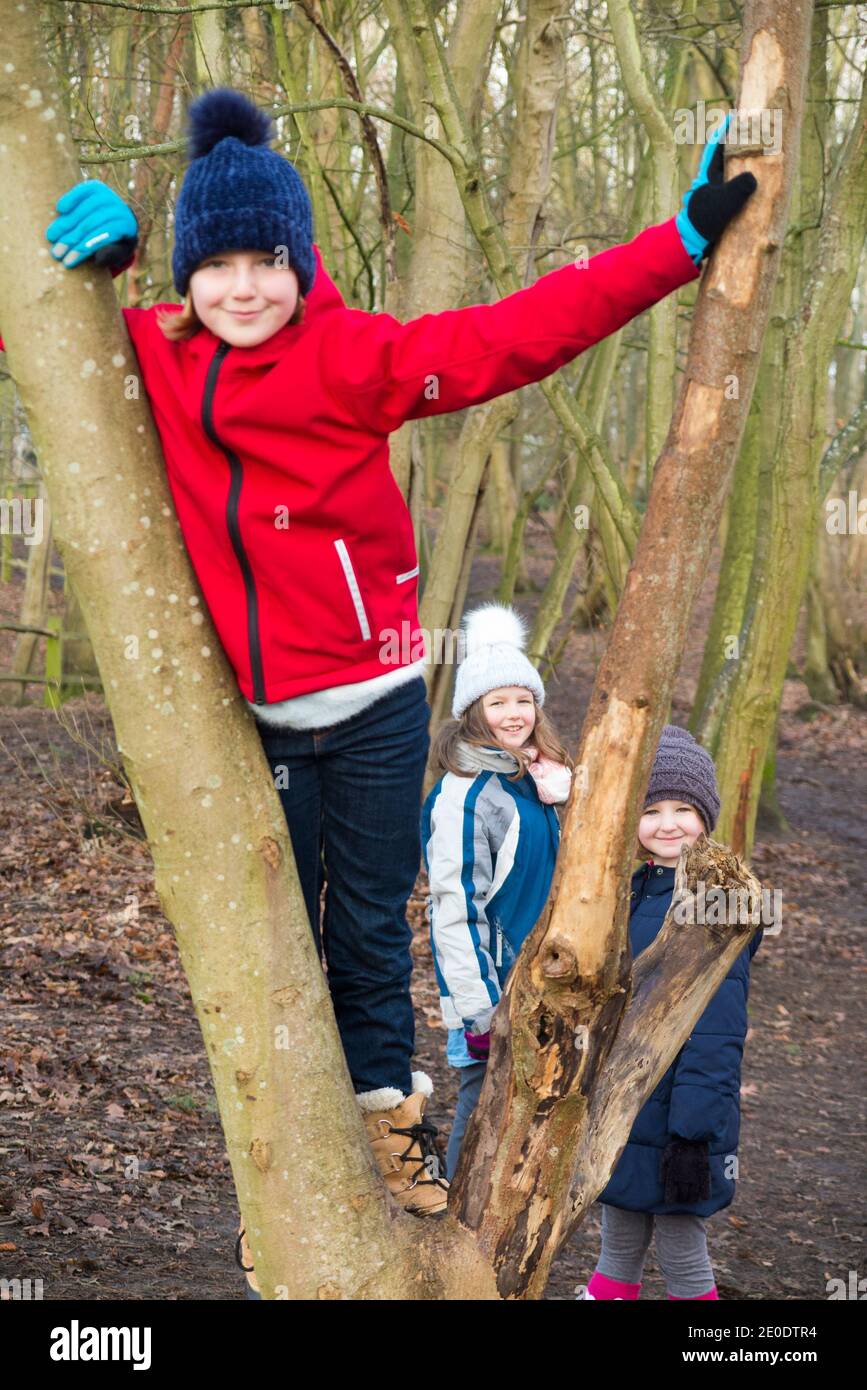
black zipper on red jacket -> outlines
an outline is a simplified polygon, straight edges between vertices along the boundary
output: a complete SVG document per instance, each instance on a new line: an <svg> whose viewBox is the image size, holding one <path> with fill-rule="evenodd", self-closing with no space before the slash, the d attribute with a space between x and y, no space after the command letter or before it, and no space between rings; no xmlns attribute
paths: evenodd
<svg viewBox="0 0 867 1390"><path fill-rule="evenodd" d="M258 600L254 577L241 535L238 508L243 479L243 467L237 455L222 443L215 429L213 418L213 401L218 373L231 345L221 341L209 365L202 403L202 423L206 434L227 458L230 470L230 488L226 506L226 518L229 535L242 572L246 595L248 640L255 704L266 704L258 611Z"/></svg>

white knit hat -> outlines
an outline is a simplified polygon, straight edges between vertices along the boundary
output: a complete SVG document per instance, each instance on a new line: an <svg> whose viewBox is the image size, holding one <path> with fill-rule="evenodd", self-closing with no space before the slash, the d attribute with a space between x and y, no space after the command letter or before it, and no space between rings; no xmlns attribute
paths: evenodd
<svg viewBox="0 0 867 1390"><path fill-rule="evenodd" d="M453 718L459 718L472 703L492 690L507 686L522 686L532 691L539 706L543 706L545 697L544 686L537 670L524 653L525 639L525 626L521 615L511 608L491 602L466 614L463 621L466 654L457 671L452 712Z"/></svg>

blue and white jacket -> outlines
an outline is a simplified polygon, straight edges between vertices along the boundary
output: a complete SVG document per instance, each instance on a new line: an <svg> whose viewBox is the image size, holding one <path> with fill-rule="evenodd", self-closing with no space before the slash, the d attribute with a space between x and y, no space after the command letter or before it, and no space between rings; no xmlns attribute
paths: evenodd
<svg viewBox="0 0 867 1390"><path fill-rule="evenodd" d="M507 976L522 943L534 927L547 901L559 846L560 826L554 806L540 802L534 779L527 773L517 781L508 781L518 762L506 749L460 744L468 769L467 777L448 772L433 786L422 808L421 840L430 886L429 909L430 933L443 1020L449 1031L447 1057L454 1067L471 1065L463 1030L486 1033Z"/></svg>

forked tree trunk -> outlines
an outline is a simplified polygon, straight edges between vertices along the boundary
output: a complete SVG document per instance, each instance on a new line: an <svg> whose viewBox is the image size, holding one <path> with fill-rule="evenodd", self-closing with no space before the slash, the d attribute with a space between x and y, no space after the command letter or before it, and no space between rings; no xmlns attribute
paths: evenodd
<svg viewBox="0 0 867 1390"><path fill-rule="evenodd" d="M42 238L56 195L78 179L59 95L43 65L35 8L0 0L7 63L0 75L2 244L18 250L0 264L0 323L7 327L10 363L31 421L56 519L57 540L87 621L124 761L151 847L160 901L173 924L207 1049L230 1158L259 1279L267 1298L467 1299L540 1296L553 1254L604 1184L640 1107L756 926L667 926L635 969L631 999L626 925L628 884L637 814L749 396L751 363L763 328L792 169L789 156L762 173L762 189L717 253L696 312L696 343L669 440L657 467L645 527L591 704L579 756L586 771L570 801L551 902L519 962L494 1021L493 1060L445 1220L419 1222L395 1210L374 1170L303 905L283 816L254 727L207 617L173 516L158 443L144 402L125 399L124 378L137 369L107 274L52 264ZM745 87L749 105L786 102L797 138L808 10L779 22L770 0L762 0L747 17ZM679 865L677 886L756 884L727 852L701 839ZM724 377L742 369L741 402L725 400ZM22 106L20 83L39 72L39 87ZM661 617L651 631L642 619L649 601Z"/></svg>

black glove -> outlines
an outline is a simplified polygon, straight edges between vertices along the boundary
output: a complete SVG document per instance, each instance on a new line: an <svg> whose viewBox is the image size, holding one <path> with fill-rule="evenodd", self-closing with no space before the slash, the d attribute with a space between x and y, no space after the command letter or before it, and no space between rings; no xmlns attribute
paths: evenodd
<svg viewBox="0 0 867 1390"><path fill-rule="evenodd" d="M753 173L745 172L728 181L724 180L723 140L731 118L730 112L725 123L708 142L695 180L684 195L683 205L675 220L685 248L697 265L707 255L729 222L740 210L758 186Z"/></svg>
<svg viewBox="0 0 867 1390"><path fill-rule="evenodd" d="M709 1145L707 1141L691 1141L675 1136L662 1153L660 1176L664 1189L664 1198L666 1205L691 1205L710 1197Z"/></svg>
<svg viewBox="0 0 867 1390"><path fill-rule="evenodd" d="M92 258L94 264L114 270L120 267L124 267L131 261L138 244L138 234L121 238L114 242L102 246L95 251Z"/></svg>

